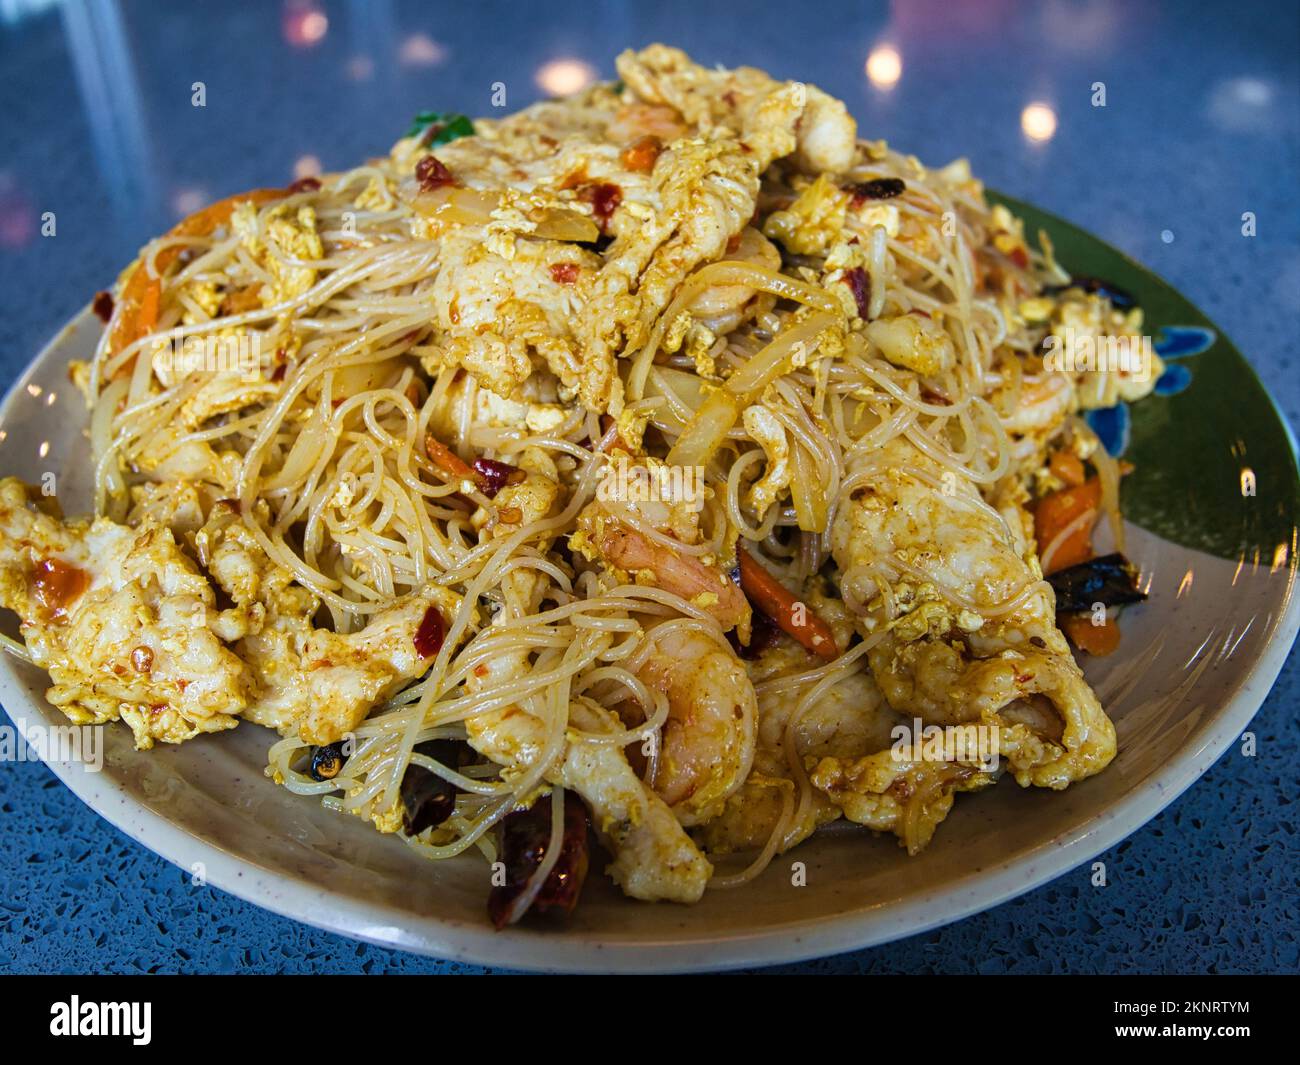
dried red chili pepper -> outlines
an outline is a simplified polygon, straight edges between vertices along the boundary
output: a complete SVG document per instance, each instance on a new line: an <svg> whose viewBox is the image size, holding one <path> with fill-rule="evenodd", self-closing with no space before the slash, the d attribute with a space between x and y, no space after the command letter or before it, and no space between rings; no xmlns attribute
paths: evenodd
<svg viewBox="0 0 1300 1065"><path fill-rule="evenodd" d="M413 637L413 642L416 650L424 659L437 654L442 647L446 632L446 623L436 606L429 606L426 611Z"/></svg>
<svg viewBox="0 0 1300 1065"><path fill-rule="evenodd" d="M415 176L422 190L427 191L432 191L440 187L454 183L454 179L451 173L444 164L433 155L429 155L422 158L417 164L415 170Z"/></svg>
<svg viewBox="0 0 1300 1065"><path fill-rule="evenodd" d="M543 913L553 911L567 916L575 908L584 883L589 863L588 814L581 801L571 791L564 794L563 827L558 858L534 898L529 903L525 894L535 873L539 870L551 841L553 797L537 800L530 809L511 813L502 823L500 857L505 866L505 884L494 886L488 897L488 915L498 930L517 921L527 912Z"/></svg>

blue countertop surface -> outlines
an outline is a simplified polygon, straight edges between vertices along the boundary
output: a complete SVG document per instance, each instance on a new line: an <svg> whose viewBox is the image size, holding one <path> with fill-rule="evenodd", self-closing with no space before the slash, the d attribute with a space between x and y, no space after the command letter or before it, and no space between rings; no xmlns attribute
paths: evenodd
<svg viewBox="0 0 1300 1065"><path fill-rule="evenodd" d="M1148 265L1195 301L1247 354L1293 426L1300 410L1296 361L1300 294L1300 6L1292 2L1170 3L1085 0L705 5L681 2L422 3L390 1L185 4L0 0L0 379L6 387L47 340L157 232L214 197L382 154L419 109L488 113L494 83L504 83L511 111L585 76L610 76L619 49L658 40L682 45L703 61L751 65L814 82L847 102L862 129L936 164L964 154L987 184L1071 219ZM1233 749L1162 815L1106 854L1109 887L1092 888L1086 867L981 915L887 946L783 968L789 972L866 973L1248 972L1300 970L1297 829L1300 670L1294 652L1254 723L1259 756L1245 759ZM0 764L0 969L18 972L484 972L360 944L262 911L212 888L193 889L186 874L134 843L82 805L37 761ZM1023 129L1040 130L1022 115L1034 103L1055 116L1054 135L1034 141ZM56 235L41 235L44 212L55 213ZM1243 213L1255 214L1256 236L1242 235ZM207 106L192 106L196 82L203 82ZM1093 106L1101 82L1107 104Z"/></svg>

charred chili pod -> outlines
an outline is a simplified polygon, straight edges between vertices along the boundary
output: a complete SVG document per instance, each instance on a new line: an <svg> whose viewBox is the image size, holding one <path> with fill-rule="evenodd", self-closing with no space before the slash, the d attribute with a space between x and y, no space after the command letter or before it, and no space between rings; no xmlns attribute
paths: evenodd
<svg viewBox="0 0 1300 1065"><path fill-rule="evenodd" d="M1143 601L1148 597L1138 588L1138 571L1122 554L1112 553L1051 573L1047 579L1055 590L1057 611L1063 613L1093 610L1094 604L1100 603L1106 606L1115 606Z"/></svg>
<svg viewBox="0 0 1300 1065"><path fill-rule="evenodd" d="M750 641L747 646L741 644L734 629L726 633L729 642L740 658L751 661L759 659L764 651L773 645L777 640L780 630L770 618L759 610L754 609L751 616L751 630Z"/></svg>
<svg viewBox="0 0 1300 1065"><path fill-rule="evenodd" d="M406 769L399 790L403 811L403 824L406 834L413 836L442 823L454 812L456 797L459 791L456 786L422 766L411 764ZM465 745L453 740L430 740L416 745L414 751L451 768L459 769L467 749Z"/></svg>
<svg viewBox="0 0 1300 1065"><path fill-rule="evenodd" d="M342 769L347 760L345 749L345 741L339 741L332 744L319 746L312 749L309 773L315 781L333 780Z"/></svg>
<svg viewBox="0 0 1300 1065"><path fill-rule="evenodd" d="M1047 287L1044 292L1054 295L1072 288L1078 288L1087 293L1099 295L1108 299L1115 308L1121 310L1128 310L1135 306L1137 301L1130 293L1106 279L1081 275L1072 277L1070 284Z"/></svg>
<svg viewBox="0 0 1300 1065"><path fill-rule="evenodd" d="M866 200L885 199L899 197L906 189L905 182L900 178L884 177L853 184L845 189L853 196L853 203L855 207Z"/></svg>
<svg viewBox="0 0 1300 1065"><path fill-rule="evenodd" d="M505 882L492 888L488 900L489 916L497 930L515 922L528 912L569 914L575 908L585 880L589 863L587 810L575 794L564 792L563 825L558 858L540 886L533 882L547 856L552 837L553 797L542 797L530 809L513 812L502 822L500 858L505 867Z"/></svg>
<svg viewBox="0 0 1300 1065"><path fill-rule="evenodd" d="M472 464L476 480L484 494L489 498L494 498L500 490L508 485L517 485L526 479L526 472L518 467L495 460L481 457L475 459Z"/></svg>

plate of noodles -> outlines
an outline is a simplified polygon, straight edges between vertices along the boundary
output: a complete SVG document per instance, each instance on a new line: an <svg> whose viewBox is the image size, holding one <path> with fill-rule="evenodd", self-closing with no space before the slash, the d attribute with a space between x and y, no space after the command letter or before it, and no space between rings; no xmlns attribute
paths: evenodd
<svg viewBox="0 0 1300 1065"><path fill-rule="evenodd" d="M1245 360L1199 312L1147 270L1067 223L985 190L964 159L935 169L860 133L844 104L809 84L702 66L658 44L617 58L618 80L496 120L421 112L388 154L350 170L233 194L159 236L35 361L0 411L0 595L4 616L0 699L68 787L115 825L207 883L314 925L399 948L522 969L676 970L782 961L878 943L988 907L1078 865L1135 830L1195 780L1247 726L1293 643L1297 476L1290 434Z"/></svg>

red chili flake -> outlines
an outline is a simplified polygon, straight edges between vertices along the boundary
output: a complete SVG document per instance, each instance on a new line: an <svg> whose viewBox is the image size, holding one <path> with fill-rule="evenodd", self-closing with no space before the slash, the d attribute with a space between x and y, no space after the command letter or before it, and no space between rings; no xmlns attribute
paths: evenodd
<svg viewBox="0 0 1300 1065"><path fill-rule="evenodd" d="M578 263L566 262L550 264L549 270L552 280L558 284L572 284L577 280L580 269Z"/></svg>
<svg viewBox="0 0 1300 1065"><path fill-rule="evenodd" d="M437 607L429 606L413 638L414 647L423 659L436 655L442 647L446 632L445 622Z"/></svg>
<svg viewBox="0 0 1300 1065"><path fill-rule="evenodd" d="M100 291L95 296L92 302L92 310L101 321L107 324L111 319L114 308L114 302L112 296L106 291Z"/></svg>
<svg viewBox="0 0 1300 1065"><path fill-rule="evenodd" d="M415 170L415 175L421 189L425 191L432 191L440 187L453 184L454 180L450 172L444 164L433 155L429 155L422 158L417 164Z"/></svg>
<svg viewBox="0 0 1300 1065"><path fill-rule="evenodd" d="M1027 269L1030 264L1028 254L1025 248L1021 246L1016 246L1008 256L1020 269Z"/></svg>
<svg viewBox="0 0 1300 1065"><path fill-rule="evenodd" d="M622 192L620 187L611 183L602 183L586 187L581 194L583 199L591 204L593 208L593 214L603 230L606 227L614 212L622 202Z"/></svg>
<svg viewBox="0 0 1300 1065"><path fill-rule="evenodd" d="M493 498L504 486L521 483L526 476L524 471L512 465L495 460L481 457L473 460L472 466L476 481L483 492L488 498Z"/></svg>
<svg viewBox="0 0 1300 1065"><path fill-rule="evenodd" d="M868 308L870 303L871 289L870 278L862 267L853 267L845 272L843 279L853 295L859 314L865 321L868 317Z"/></svg>
<svg viewBox="0 0 1300 1065"><path fill-rule="evenodd" d="M734 254L740 247L742 240L742 234L738 233L730 237L727 243L726 248L727 254Z"/></svg>
<svg viewBox="0 0 1300 1065"><path fill-rule="evenodd" d="M851 206L856 208L868 199L887 199L897 197L905 191L906 186L902 179L894 178L879 178L847 186L846 190L852 194Z"/></svg>
<svg viewBox="0 0 1300 1065"><path fill-rule="evenodd" d="M286 188L286 195L294 195L299 193L319 190L321 187L321 183L315 176L306 176L295 181Z"/></svg>
<svg viewBox="0 0 1300 1065"><path fill-rule="evenodd" d="M272 383L279 383L285 378L287 370L287 363L282 363L276 366L271 376Z"/></svg>

